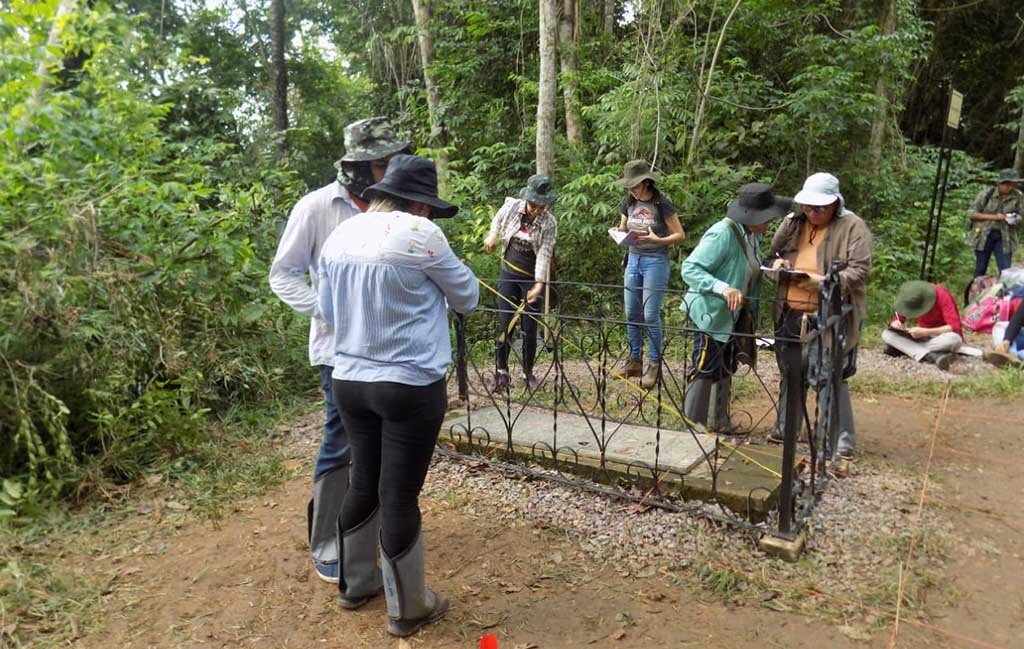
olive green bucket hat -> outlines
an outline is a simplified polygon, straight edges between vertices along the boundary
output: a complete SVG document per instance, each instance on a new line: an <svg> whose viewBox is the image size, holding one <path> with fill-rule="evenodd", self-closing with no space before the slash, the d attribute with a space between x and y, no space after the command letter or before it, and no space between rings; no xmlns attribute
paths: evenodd
<svg viewBox="0 0 1024 649"><path fill-rule="evenodd" d="M918 318L931 310L936 301L936 289L932 283L913 279L902 284L897 293L894 306L895 311L901 315L911 318Z"/></svg>
<svg viewBox="0 0 1024 649"><path fill-rule="evenodd" d="M640 159L628 162L624 165L623 172L623 177L615 182L619 187L630 188L636 186L645 180L649 180L656 184L660 180L660 176L651 170L650 164L644 160Z"/></svg>
<svg viewBox="0 0 1024 649"><path fill-rule="evenodd" d="M530 176L525 187L520 192L519 197L529 202L548 206L552 205L557 199L557 193L552 185L550 178L546 175L542 174L535 174Z"/></svg>

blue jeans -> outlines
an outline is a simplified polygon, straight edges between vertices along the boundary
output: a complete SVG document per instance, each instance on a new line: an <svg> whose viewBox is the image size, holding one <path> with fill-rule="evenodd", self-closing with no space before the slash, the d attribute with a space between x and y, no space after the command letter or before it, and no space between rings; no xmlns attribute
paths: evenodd
<svg viewBox="0 0 1024 649"><path fill-rule="evenodd" d="M348 436L335 402L332 392L332 367L325 365L320 365L320 386L324 393L325 409L326 416L322 441L315 464L314 482L326 474L350 463L351 459L351 453Z"/></svg>
<svg viewBox="0 0 1024 649"><path fill-rule="evenodd" d="M624 274L624 298L627 324L627 332L631 358L640 360L643 350L643 330L646 329L648 341L648 357L651 362L659 362L662 354L662 330L660 316L660 310L669 279L670 267L668 255L641 255L630 252Z"/></svg>
<svg viewBox="0 0 1024 649"><path fill-rule="evenodd" d="M999 230L994 229L989 231L983 249L975 251L976 263L974 273L975 277L983 276L987 275L990 258L994 254L996 258L996 263L999 273L1010 267L1012 261L1010 254L1003 244L1002 236Z"/></svg>

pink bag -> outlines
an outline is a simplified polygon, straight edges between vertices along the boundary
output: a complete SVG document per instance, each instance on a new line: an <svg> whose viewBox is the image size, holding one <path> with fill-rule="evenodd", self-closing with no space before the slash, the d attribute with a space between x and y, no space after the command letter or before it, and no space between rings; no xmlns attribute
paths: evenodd
<svg viewBox="0 0 1024 649"><path fill-rule="evenodd" d="M987 333L991 331L995 323L999 320L1001 300L996 296L985 296L976 303L968 307L965 311L961 319L962 323L964 327L973 331L981 333Z"/></svg>

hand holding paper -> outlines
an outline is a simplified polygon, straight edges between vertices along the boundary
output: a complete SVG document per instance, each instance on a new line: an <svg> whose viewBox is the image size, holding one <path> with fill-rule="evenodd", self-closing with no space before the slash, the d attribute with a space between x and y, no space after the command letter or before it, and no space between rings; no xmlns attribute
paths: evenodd
<svg viewBox="0 0 1024 649"><path fill-rule="evenodd" d="M637 232L633 231L624 232L616 228L610 228L608 231L609 236L620 246L625 247L636 245L637 241Z"/></svg>

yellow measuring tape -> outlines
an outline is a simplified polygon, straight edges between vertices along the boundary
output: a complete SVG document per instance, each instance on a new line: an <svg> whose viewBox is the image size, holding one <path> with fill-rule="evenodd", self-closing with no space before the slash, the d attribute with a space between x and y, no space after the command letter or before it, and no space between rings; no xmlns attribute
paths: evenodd
<svg viewBox="0 0 1024 649"><path fill-rule="evenodd" d="M701 425L690 420L671 405L666 403L655 395L637 385L621 375L610 372L610 376L623 383L632 390L641 394L650 396L659 406L678 417L686 424L692 428ZM493 293L499 298L516 308L516 312L506 331L501 334L499 341L503 342L505 337L511 332L512 328L522 314L527 304L526 299L518 306L485 281L478 278L480 285ZM781 479L782 474L759 462L740 450L737 446L719 442L726 448L736 453L754 465ZM502 259L502 263L506 264L514 271L527 276L530 275L507 260ZM582 353L585 351L571 341L564 341L572 348ZM542 320L537 321L550 333L550 326Z"/></svg>

